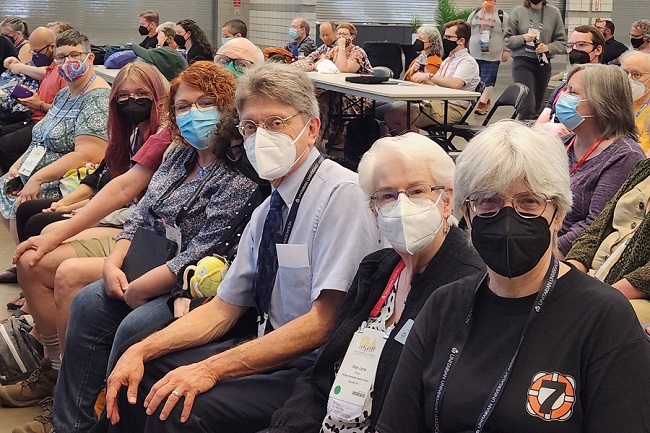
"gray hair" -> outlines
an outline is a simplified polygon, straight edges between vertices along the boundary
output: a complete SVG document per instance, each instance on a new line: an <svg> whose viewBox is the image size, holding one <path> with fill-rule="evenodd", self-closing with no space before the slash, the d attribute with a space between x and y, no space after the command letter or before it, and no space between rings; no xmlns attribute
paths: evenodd
<svg viewBox="0 0 650 433"><path fill-rule="evenodd" d="M632 23L632 27L633 27L637 29L642 33L644 37L650 39L650 20L642 19L636 21Z"/></svg>
<svg viewBox="0 0 650 433"><path fill-rule="evenodd" d="M0 27L4 27L9 28L12 32L21 33L25 37L29 37L29 32L27 24L25 21L18 17L13 16L9 16L0 22Z"/></svg>
<svg viewBox="0 0 650 433"><path fill-rule="evenodd" d="M417 29L418 35L421 31L432 46L430 48L432 53L441 57L443 53L442 40L439 30L435 26L431 25L423 25Z"/></svg>
<svg viewBox="0 0 650 433"><path fill-rule="evenodd" d="M315 89L313 83L303 71L289 65L270 62L249 70L239 79L235 99L235 105L240 114L245 103L254 100L270 100L279 102L295 108L299 113L311 117L319 117L319 107L315 95Z"/></svg>
<svg viewBox="0 0 650 433"><path fill-rule="evenodd" d="M376 190L376 184L375 173L376 169L381 163L401 157L410 162L422 161L426 163L432 178L439 185L451 188L453 183L455 166L450 156L438 145L427 137L413 132L410 132L400 136L379 138L363 156L358 166L359 184L365 195L369 198Z"/></svg>
<svg viewBox="0 0 650 433"><path fill-rule="evenodd" d="M577 72L582 71L582 83L584 90L584 96L593 111L596 125L604 138L628 136L637 141L638 135L634 118L631 88L629 80L625 72L619 66L596 64L574 65L567 75L567 84Z"/></svg>
<svg viewBox="0 0 650 433"><path fill-rule="evenodd" d="M646 53L641 51L636 50L632 50L626 52L621 55L620 60L622 66L628 59L634 57L638 57L636 56L642 57L645 62L645 72L650 73L650 53Z"/></svg>
<svg viewBox="0 0 650 433"><path fill-rule="evenodd" d="M472 193L485 192L491 194L504 194L516 182L522 180L527 183L534 192L543 194L555 201L560 216L566 215L572 204L572 195L570 186L569 163L566 150L559 138L538 130L530 128L516 121L510 120L502 120L487 128L472 140L456 160L456 167L454 207L459 210Z"/></svg>
<svg viewBox="0 0 650 433"><path fill-rule="evenodd" d="M163 32L166 37L174 37L176 33L175 32L175 23L173 22L164 22L157 27L156 32L158 33Z"/></svg>

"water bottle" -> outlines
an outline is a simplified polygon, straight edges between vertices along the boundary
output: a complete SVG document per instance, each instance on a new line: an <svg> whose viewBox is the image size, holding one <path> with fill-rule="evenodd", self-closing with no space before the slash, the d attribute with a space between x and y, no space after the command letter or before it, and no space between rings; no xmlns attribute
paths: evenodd
<svg viewBox="0 0 650 433"><path fill-rule="evenodd" d="M423 52L418 56L419 70L419 72L426 72L427 59L427 55Z"/></svg>

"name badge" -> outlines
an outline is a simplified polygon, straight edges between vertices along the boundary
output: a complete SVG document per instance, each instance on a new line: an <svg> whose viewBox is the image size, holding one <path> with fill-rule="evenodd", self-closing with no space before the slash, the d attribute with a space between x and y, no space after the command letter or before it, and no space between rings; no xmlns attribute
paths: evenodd
<svg viewBox="0 0 650 433"><path fill-rule="evenodd" d="M328 413L331 417L345 421L351 421L362 415L365 402L369 397L374 381L380 356L385 344L384 332L369 328L365 328L361 331L355 332L329 394L328 405Z"/></svg>
<svg viewBox="0 0 650 433"><path fill-rule="evenodd" d="M19 174L29 177L35 169L37 165L42 159L46 152L45 147L41 146L36 146L31 150L29 154L24 160L21 164L19 170L18 169Z"/></svg>
<svg viewBox="0 0 650 433"><path fill-rule="evenodd" d="M485 53L489 52L490 35L490 31L491 30L487 29L481 31L479 41L479 46L482 53Z"/></svg>
<svg viewBox="0 0 650 433"><path fill-rule="evenodd" d="M280 267L291 268L300 268L309 267L309 263L308 248L306 244L276 244L276 248L278 260L278 264Z"/></svg>
<svg viewBox="0 0 650 433"><path fill-rule="evenodd" d="M166 234L166 238L170 240L175 241L177 245L177 249L174 255L178 255L181 249L182 235L179 228L176 226L171 226L163 222L165 228Z"/></svg>

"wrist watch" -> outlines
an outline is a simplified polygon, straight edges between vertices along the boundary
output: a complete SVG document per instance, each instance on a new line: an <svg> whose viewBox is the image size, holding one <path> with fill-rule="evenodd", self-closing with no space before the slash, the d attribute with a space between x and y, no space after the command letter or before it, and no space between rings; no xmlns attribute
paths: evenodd
<svg viewBox="0 0 650 433"><path fill-rule="evenodd" d="M431 80L435 75L434 73L428 73L428 79Z"/></svg>

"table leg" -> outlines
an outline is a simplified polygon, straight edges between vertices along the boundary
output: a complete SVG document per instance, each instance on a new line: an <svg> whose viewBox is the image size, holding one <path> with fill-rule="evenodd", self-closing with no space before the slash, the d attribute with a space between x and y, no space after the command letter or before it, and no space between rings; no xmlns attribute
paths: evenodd
<svg viewBox="0 0 650 433"><path fill-rule="evenodd" d="M407 131L410 131L411 129L411 111L410 113L411 105L411 101L407 101L407 111L406 115Z"/></svg>

